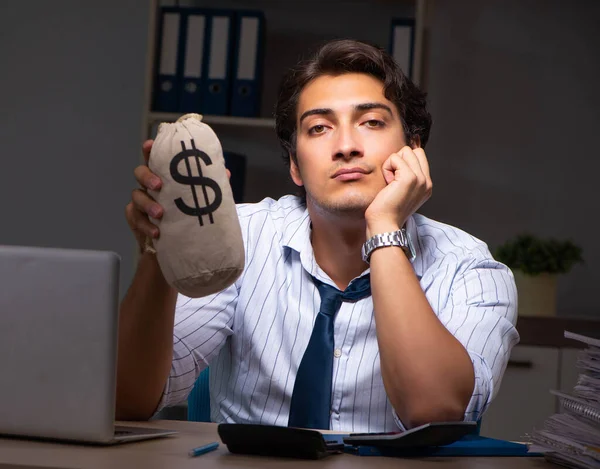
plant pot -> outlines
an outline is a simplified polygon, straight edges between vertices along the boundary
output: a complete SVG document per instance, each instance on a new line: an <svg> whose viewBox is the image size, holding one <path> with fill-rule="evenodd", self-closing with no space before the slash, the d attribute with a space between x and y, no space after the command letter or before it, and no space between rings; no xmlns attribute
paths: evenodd
<svg viewBox="0 0 600 469"><path fill-rule="evenodd" d="M513 272L518 293L518 315L523 316L556 316L557 278L556 274L543 273L536 275L532 275L526 274L516 268Z"/></svg>

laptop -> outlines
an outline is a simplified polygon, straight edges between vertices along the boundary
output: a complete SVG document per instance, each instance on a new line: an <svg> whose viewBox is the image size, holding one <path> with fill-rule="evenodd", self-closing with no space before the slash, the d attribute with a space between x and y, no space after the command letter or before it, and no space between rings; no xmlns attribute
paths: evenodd
<svg viewBox="0 0 600 469"><path fill-rule="evenodd" d="M5 435L101 444L111 444L166 436L177 432L159 429L115 426L116 374L120 257L113 252L56 248L17 246L0 246L0 374L2 378L0 389L0 434Z"/></svg>

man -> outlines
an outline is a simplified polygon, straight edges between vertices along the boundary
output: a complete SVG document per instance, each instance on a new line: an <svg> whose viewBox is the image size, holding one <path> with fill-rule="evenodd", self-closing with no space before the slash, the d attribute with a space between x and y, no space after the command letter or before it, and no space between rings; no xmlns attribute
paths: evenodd
<svg viewBox="0 0 600 469"><path fill-rule="evenodd" d="M276 113L276 130L287 156L293 181L305 191L305 198L290 196L237 206L246 249L246 268L237 283L219 293L199 300L182 297L166 284L154 255L143 252L133 283L121 305L117 406L118 418L148 418L159 409L185 400L201 370L210 364L211 420L298 426L357 432L393 431L433 421L478 420L497 392L511 349L518 340L516 329L516 290L510 269L494 260L484 243L462 231L415 214L433 192L425 147L431 122L423 94L409 81L388 54L368 44L348 40L328 42L313 58L290 71L282 83ZM160 219L163 209L142 190L135 190L125 213L142 249L145 236L160 236L147 215ZM161 182L143 165L134 170L141 187L159 189ZM142 146L147 159L152 142ZM342 290L350 297L340 299Z"/></svg>

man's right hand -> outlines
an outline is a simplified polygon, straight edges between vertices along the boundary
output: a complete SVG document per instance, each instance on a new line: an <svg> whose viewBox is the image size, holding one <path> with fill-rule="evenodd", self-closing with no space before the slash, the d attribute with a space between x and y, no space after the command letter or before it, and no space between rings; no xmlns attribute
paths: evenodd
<svg viewBox="0 0 600 469"><path fill-rule="evenodd" d="M134 175L140 187L133 190L131 200L127 205L125 210L126 218L130 228L135 236L142 253L147 237L154 239L158 238L160 234L158 227L150 221L149 217L156 219L162 218L164 211L163 207L154 200L147 192L148 188L154 191L159 191L162 187L162 181L158 176L150 171L148 164L150 154L154 140L147 140L143 143L142 148L145 164L136 167L134 171ZM229 179L231 176L230 171L226 168L226 173Z"/></svg>
<svg viewBox="0 0 600 469"><path fill-rule="evenodd" d="M143 252L146 238L149 237L154 239L159 237L159 228L150 221L149 217L156 219L160 219L163 215L164 211L162 206L157 203L147 192L148 188L157 192L162 186L162 182L160 178L149 170L148 163L151 149L153 144L153 140L148 140L143 143L142 148L145 164L136 167L134 171L134 175L140 187L133 190L131 200L127 205L125 211L127 221L140 247Z"/></svg>

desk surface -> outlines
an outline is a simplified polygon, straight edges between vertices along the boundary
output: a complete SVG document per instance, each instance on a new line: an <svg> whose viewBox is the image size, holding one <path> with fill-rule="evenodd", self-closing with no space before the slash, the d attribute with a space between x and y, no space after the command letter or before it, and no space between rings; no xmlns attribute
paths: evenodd
<svg viewBox="0 0 600 469"><path fill-rule="evenodd" d="M368 465L369 469L385 468L458 469L549 469L555 467L539 457L503 458L475 457L460 457L405 459L378 457L361 457L345 454L333 455L322 460L314 461L235 455L228 452L226 446L221 443L217 450L195 458L187 456L189 449L215 441L220 443L216 424L163 420L140 423L124 423L133 425L165 428L177 430L178 434L170 437L105 447L79 445L0 438L0 469L83 468L87 469L108 468L114 469L127 468L161 469L208 468L243 468L258 467L262 469L275 468L298 468L305 467L334 469L339 468L363 468Z"/></svg>

